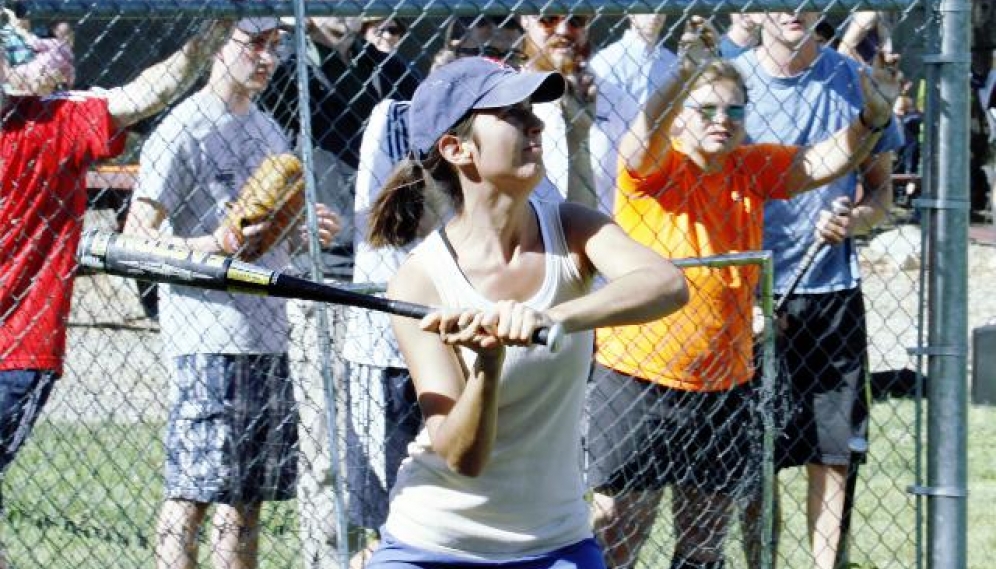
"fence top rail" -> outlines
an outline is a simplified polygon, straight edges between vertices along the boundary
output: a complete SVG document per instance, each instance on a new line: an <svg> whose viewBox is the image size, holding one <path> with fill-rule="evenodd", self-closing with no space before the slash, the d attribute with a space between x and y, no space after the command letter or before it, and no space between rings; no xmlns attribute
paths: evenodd
<svg viewBox="0 0 996 569"><path fill-rule="evenodd" d="M730 13L745 11L796 11L799 7L799 0L755 0L746 4L721 0L661 0L651 3L638 0L495 0L484 3L461 0L308 0L306 7L308 15L325 15L348 16L393 15L399 17L505 14L571 13L581 15L618 15L639 12L674 15ZM172 0L7 0L5 4L14 8L17 14L36 19L86 17L101 19L119 18L138 19L190 16L221 18L270 15L291 16L294 12L294 2L290 0L199 0L195 2ZM807 10L827 13L845 13L858 10L904 11L922 3L925 0L807 0Z"/></svg>
<svg viewBox="0 0 996 569"><path fill-rule="evenodd" d="M763 264L772 258L772 254L770 250L749 251L737 253L722 254L702 257L675 259L670 259L673 264L680 268L697 267L715 267L738 266L754 264Z"/></svg>

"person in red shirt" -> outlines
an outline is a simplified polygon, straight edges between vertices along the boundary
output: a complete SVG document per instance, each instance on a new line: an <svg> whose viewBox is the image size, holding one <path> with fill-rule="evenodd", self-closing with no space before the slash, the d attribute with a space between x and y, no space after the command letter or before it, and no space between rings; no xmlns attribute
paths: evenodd
<svg viewBox="0 0 996 569"><path fill-rule="evenodd" d="M5 228L0 237L0 479L26 438L63 369L67 325L75 267L75 253L82 229L87 199L85 176L91 164L118 155L125 147L122 129L161 110L191 84L230 33L230 23L214 23L183 46L176 54L149 68L125 86L99 91L73 91L46 96L12 96L0 90L0 227ZM9 70L6 58L0 56L0 86L6 86ZM0 569L7 566L0 558Z"/></svg>

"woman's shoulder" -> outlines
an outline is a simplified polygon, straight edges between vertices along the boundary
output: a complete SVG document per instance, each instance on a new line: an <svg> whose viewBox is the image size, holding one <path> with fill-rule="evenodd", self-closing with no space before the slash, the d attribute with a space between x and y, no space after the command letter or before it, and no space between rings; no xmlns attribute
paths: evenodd
<svg viewBox="0 0 996 569"><path fill-rule="evenodd" d="M427 244L431 236L415 247L403 261L389 283L388 296L393 299L428 305L440 305L440 298L430 272L433 263L428 259L432 257L432 246Z"/></svg>

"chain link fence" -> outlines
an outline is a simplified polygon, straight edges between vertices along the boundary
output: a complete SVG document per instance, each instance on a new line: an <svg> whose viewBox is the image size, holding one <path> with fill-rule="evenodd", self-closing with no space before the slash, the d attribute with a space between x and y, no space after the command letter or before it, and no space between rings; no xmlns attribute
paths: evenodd
<svg viewBox="0 0 996 569"><path fill-rule="evenodd" d="M569 196L618 215L615 172L619 139L651 92L673 76L679 40L691 15L705 17L723 36L724 57L740 62L760 43L765 19L795 16L713 2L626 3L609 8L578 3L558 12L490 1L475 11L459 5L459 16L383 6L341 18L326 3L306 21L284 18L278 35L227 43L193 88L150 117L130 125L121 154L87 168L87 207L79 210L83 227L121 231L140 211L153 214L153 229L210 236L224 215L224 196L232 197L262 154L291 151L308 165L308 239L288 241L286 254L263 260L315 279L377 287L388 281L408 251L375 249L366 242L367 213L392 165L407 154L405 102L435 63L480 54L527 67L542 61L591 79L595 101L587 174L568 139L581 111L554 104L535 110L545 122L544 151L552 198ZM193 405L190 432L175 434L178 365L174 345L213 345L220 354L248 333L240 328L221 338L226 315L201 313L194 322L180 322L175 290L85 271L74 277L64 371L26 444L3 475L3 547L13 567L150 567L164 551L164 468L173 446L212 419L203 402ZM923 375L907 349L921 343L925 264L920 212L914 205L922 190L921 144L924 134L927 37L937 31L924 3L908 3L873 12L834 5L801 30L824 47L870 63L877 48L901 54L903 81L893 120L906 134L882 191L887 215L873 230L855 240L867 320L867 372L857 380L860 399L868 401L867 453L853 444L848 458L861 467L840 481L850 500L850 540L837 566L883 569L914 566L923 560L922 511L907 487L920 482ZM292 383L296 408L276 423L297 425L292 457L298 477L285 500L265 502L259 515L259 567L357 567L384 521L393 474L420 425L413 389L384 315L293 300L266 305L274 311L242 321L263 342L285 347L289 372L263 375ZM611 493L636 498L617 502L624 528L604 535L608 550L628 550L636 567L668 567L675 551L691 544L724 552L727 567L810 567L814 562L807 510L807 468L777 470L778 500L772 494L773 446L781 434L785 379L757 375L745 403L732 404L729 385L714 392L714 415L676 403L686 415L625 405L607 412L593 399L586 442L592 444L610 419L662 412L662 432L602 441L584 467L625 449L645 457L652 479L674 482L673 462L685 461L692 471L659 495L623 483ZM145 69L182 48L218 6L182 3L142 18L97 3L88 8L54 5L28 13L4 32L9 60L18 41L27 49L7 79L24 75L24 88L102 91L131 82ZM757 265L684 260L695 287L747 291L763 277ZM709 534L688 495L713 495L712 477L726 468L738 473L720 494L726 501L704 503L725 513L727 526L696 542L674 528L683 519L688 532ZM740 304L728 327L714 332L735 346L752 345L751 306ZM247 123L242 111L211 106L226 95L211 85L248 89L260 114ZM342 230L331 245L318 248L316 203L325 204L340 215ZM802 99L785 100L798 117L836 124L853 109L811 107ZM201 564L221 561L209 520L191 536ZM987 216L988 182L981 167L972 179L972 215ZM765 128L765 115L751 116L757 100L793 96L790 89L771 93L748 91L747 119ZM195 181L169 195L141 187L154 178ZM680 313L669 324L692 346L698 321ZM712 361L711 378L757 363L735 350L744 361ZM681 440L708 422L723 432L705 440ZM203 447L194 469L221 468ZM775 335L769 297L761 338ZM812 361L832 360L830 344L820 344ZM689 221L689 250L703 227L695 218ZM244 435L208 432L230 446ZM693 451L712 453L722 464L697 460ZM877 192L865 176L856 196ZM839 518L812 531L836 531ZM692 360L702 355L678 352L667 357ZM71 48L72 59L45 50ZM635 383L650 391L665 381ZM259 445L279 446L264 432ZM20 243L30 256L48 254ZM762 88L783 89L777 80Z"/></svg>

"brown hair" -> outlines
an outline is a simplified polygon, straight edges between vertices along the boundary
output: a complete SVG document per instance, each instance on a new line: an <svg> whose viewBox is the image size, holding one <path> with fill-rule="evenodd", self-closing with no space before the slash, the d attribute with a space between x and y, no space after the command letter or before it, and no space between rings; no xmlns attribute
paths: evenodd
<svg viewBox="0 0 996 569"><path fill-rule="evenodd" d="M425 213L427 192L438 190L449 199L455 212L463 207L463 197L458 176L454 167L443 158L437 147L433 147L422 160L418 160L413 156L398 163L391 172L371 209L367 239L373 247L391 246L400 247L407 245L419 237L420 224ZM465 139L470 137L474 113L470 112L446 133Z"/></svg>

